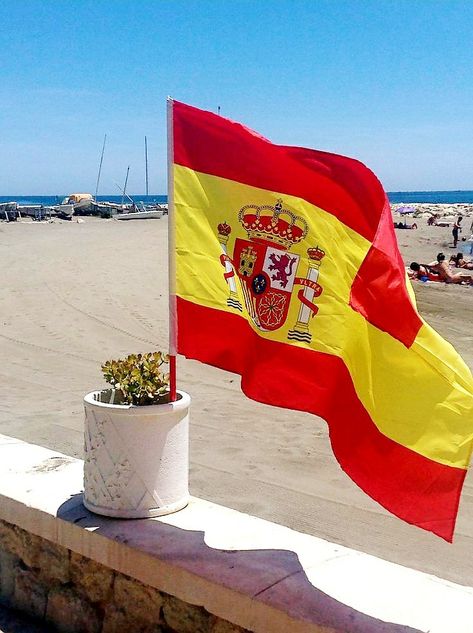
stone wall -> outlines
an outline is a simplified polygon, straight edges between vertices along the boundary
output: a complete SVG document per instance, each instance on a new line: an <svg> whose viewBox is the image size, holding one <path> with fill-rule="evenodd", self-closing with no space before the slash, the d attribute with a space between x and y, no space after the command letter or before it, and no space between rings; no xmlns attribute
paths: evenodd
<svg viewBox="0 0 473 633"><path fill-rule="evenodd" d="M214 616L203 608L189 604L125 575L4 521L0 520L0 603L18 610L53 625L62 633L196 633L243 633L247 630Z"/></svg>
<svg viewBox="0 0 473 633"><path fill-rule="evenodd" d="M192 496L186 509L161 517L132 521L107 518L87 511L82 502L83 462L0 434L0 601L36 617L43 627L63 632L178 633L428 633L472 633L473 589L377 558Z"/></svg>

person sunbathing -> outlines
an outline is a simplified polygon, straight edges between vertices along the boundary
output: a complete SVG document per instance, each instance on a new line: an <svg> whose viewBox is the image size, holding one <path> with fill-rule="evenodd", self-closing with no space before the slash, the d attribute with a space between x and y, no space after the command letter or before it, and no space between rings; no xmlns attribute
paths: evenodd
<svg viewBox="0 0 473 633"><path fill-rule="evenodd" d="M437 261L429 263L428 268L432 271L438 273L440 280L446 283L453 283L457 284L466 283L473 284L473 276L462 273L452 273L451 269L445 260L446 259L444 253L437 253Z"/></svg>
<svg viewBox="0 0 473 633"><path fill-rule="evenodd" d="M422 281L441 281L440 276L437 272L432 271L429 266L424 264L420 264L417 262L411 262L408 273L409 277L418 279Z"/></svg>
<svg viewBox="0 0 473 633"><path fill-rule="evenodd" d="M414 223L410 225L405 222L397 222L399 223L394 222L394 228L401 229L417 229L418 227L416 223Z"/></svg>
<svg viewBox="0 0 473 633"><path fill-rule="evenodd" d="M457 254L450 257L449 264L454 267L459 268L467 269L469 270L473 270L473 261L465 260L462 252L458 252Z"/></svg>

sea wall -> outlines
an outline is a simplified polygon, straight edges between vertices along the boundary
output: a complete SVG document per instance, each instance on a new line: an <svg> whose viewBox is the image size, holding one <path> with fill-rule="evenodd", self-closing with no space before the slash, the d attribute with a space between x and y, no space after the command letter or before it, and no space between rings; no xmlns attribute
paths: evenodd
<svg viewBox="0 0 473 633"><path fill-rule="evenodd" d="M0 601L53 625L63 633L141 633L289 633L471 633L473 590L425 574L193 497L188 507L170 516L141 520L113 520L90 513L82 506L82 461L0 435Z"/></svg>
<svg viewBox="0 0 473 633"><path fill-rule="evenodd" d="M0 603L53 625L60 631L66 633L122 633L128 631L135 633L165 633L175 631L186 633L244 633L244 629L211 614L202 607L192 605L63 547L39 537L5 521L0 521Z"/></svg>

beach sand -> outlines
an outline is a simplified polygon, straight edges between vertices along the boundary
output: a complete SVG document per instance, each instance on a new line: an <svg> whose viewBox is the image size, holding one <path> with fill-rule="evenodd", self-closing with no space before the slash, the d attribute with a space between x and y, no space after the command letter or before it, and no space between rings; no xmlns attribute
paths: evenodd
<svg viewBox="0 0 473 633"><path fill-rule="evenodd" d="M83 395L103 385L99 367L104 360L133 352L167 348L167 219L126 222L86 218L84 222L0 223L1 310L0 351L0 432L75 456L83 456ZM473 478L468 474L453 545L395 518L364 494L340 469L331 451L325 422L315 416L262 405L247 399L239 389L239 377L193 361L178 358L179 387L192 394L191 453L191 494L295 528L302 531L467 585L473 585L473 567L470 562L473 543ZM419 311L425 319L461 353L469 367L473 368L473 288L416 282L415 287ZM418 219L419 230L396 230L404 261L432 261L438 251L451 252L451 228L427 227L425 219Z"/></svg>

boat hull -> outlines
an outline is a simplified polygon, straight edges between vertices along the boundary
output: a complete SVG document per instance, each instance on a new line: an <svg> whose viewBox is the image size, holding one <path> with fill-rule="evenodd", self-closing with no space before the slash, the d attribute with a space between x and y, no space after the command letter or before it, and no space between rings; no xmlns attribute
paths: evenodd
<svg viewBox="0 0 473 633"><path fill-rule="evenodd" d="M120 213L114 216L115 219L120 220L126 220L149 219L157 219L161 218L163 214L163 210L153 210L151 211L141 211L126 213Z"/></svg>

